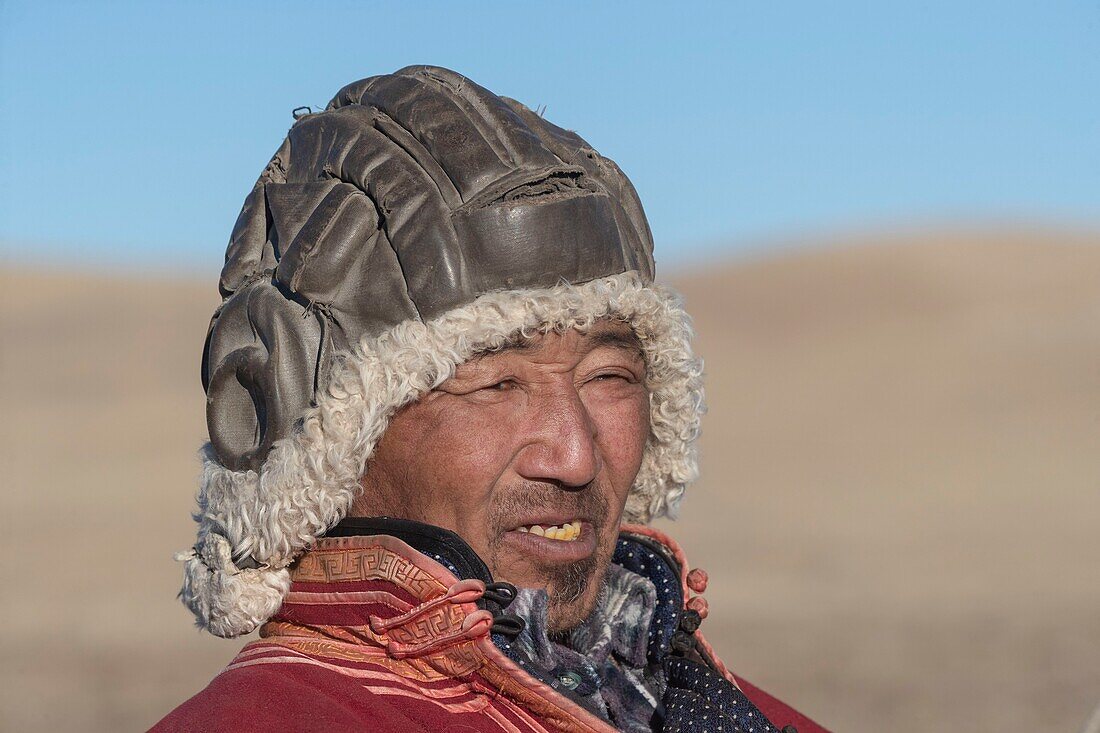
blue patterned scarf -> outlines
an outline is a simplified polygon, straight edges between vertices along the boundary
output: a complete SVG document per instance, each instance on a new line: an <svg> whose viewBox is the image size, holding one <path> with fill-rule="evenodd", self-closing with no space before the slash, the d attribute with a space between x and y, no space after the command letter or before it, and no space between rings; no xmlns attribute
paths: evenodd
<svg viewBox="0 0 1100 733"><path fill-rule="evenodd" d="M527 620L526 626L514 642L557 688L567 690L590 711L624 731L651 731L651 720L665 689L665 675L660 666L648 663L647 654L649 631L657 601L655 587L649 579L611 563L595 609L585 622L564 636L547 633L548 596L545 590L521 589L508 610Z"/></svg>

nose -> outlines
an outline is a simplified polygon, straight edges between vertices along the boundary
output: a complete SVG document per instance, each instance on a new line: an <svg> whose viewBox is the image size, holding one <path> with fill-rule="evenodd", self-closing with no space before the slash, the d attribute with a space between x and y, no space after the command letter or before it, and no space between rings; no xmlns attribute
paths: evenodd
<svg viewBox="0 0 1100 733"><path fill-rule="evenodd" d="M554 483L567 489L580 490L595 479L602 467L596 440L597 428L574 385L570 383L557 386L530 403L525 420L531 437L517 456L516 471L528 480Z"/></svg>

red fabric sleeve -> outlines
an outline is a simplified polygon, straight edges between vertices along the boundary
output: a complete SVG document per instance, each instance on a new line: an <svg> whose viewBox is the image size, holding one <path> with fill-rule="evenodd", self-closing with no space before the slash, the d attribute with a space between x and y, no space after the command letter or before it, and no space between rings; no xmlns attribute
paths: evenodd
<svg viewBox="0 0 1100 733"><path fill-rule="evenodd" d="M782 731L785 726L793 726L798 733L829 733L827 729L765 692L740 677L735 675L739 687L754 705L778 728Z"/></svg>
<svg viewBox="0 0 1100 733"><path fill-rule="evenodd" d="M273 669L270 665L236 669L221 673L203 690L179 706L152 728L152 733L200 732L256 733L280 730L344 732L370 730L409 733L427 733L427 729L404 715L390 702L358 685L347 685L346 678L323 669L293 664L294 669Z"/></svg>

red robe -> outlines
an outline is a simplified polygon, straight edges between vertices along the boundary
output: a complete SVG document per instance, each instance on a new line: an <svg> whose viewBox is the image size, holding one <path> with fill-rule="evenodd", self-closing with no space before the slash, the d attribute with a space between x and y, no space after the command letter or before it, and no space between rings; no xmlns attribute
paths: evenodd
<svg viewBox="0 0 1100 733"><path fill-rule="evenodd" d="M292 571L292 586L279 613L260 629L260 639L248 644L206 688L178 707L151 729L157 733L177 731L393 731L397 733L496 731L514 733L558 731L613 732L611 725L528 673L503 653L489 637L493 614L475 604L485 586L479 580L460 580L442 565L390 535L325 538L301 558ZM694 632L700 656L737 687L781 730L791 725L800 733L825 733L822 727L747 682L729 673L698 630ZM680 564L683 598L688 599L687 566L679 547L663 534L647 527L625 526L625 530L659 541Z"/></svg>

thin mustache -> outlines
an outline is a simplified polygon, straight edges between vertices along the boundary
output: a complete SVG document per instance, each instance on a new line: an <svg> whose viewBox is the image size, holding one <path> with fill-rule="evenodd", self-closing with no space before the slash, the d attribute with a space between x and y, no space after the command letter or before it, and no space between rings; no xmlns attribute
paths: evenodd
<svg viewBox="0 0 1100 733"><path fill-rule="evenodd" d="M608 504L602 490L593 482L579 489L564 489L548 483L534 482L524 482L513 486L490 508L490 524L498 537L510 529L516 518L546 510L575 512L577 516L585 518L595 526L601 526L606 522L609 512Z"/></svg>

